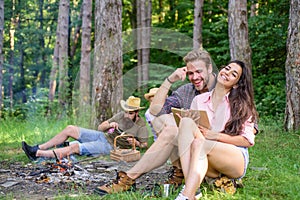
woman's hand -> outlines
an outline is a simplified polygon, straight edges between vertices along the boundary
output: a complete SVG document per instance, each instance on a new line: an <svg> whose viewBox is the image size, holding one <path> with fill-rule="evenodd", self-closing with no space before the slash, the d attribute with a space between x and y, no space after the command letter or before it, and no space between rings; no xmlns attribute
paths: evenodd
<svg viewBox="0 0 300 200"><path fill-rule="evenodd" d="M204 137L209 140L213 140L218 141L219 136L220 138L220 133L212 131L204 127L200 126L198 126L199 129Z"/></svg>
<svg viewBox="0 0 300 200"><path fill-rule="evenodd" d="M195 110L183 110L182 112L178 113L175 114L181 119L185 117L187 117L193 119L195 122L196 124L197 122L200 118L200 114L197 110L195 113Z"/></svg>

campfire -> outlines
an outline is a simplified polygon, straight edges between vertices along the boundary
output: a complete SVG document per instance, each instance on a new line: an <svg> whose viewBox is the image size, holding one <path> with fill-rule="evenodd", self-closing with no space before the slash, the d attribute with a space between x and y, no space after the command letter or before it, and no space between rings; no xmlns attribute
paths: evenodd
<svg viewBox="0 0 300 200"><path fill-rule="evenodd" d="M117 161L119 162L108 160L106 156L102 159L97 157L92 157L82 158L77 160L73 155L71 155L64 158L59 157L56 159L39 160L35 163L27 163L25 166L23 162L18 163L16 162L6 167L0 165L0 194L7 194L12 193L18 197L15 199L30 199L33 194L36 197L32 199L45 199L56 195L60 193L68 193L79 190L88 194L93 193L94 188L100 185L103 185L116 177L116 171L121 170L125 171L131 168L135 164L122 161ZM154 170L137 181L137 187L143 188L146 186L152 187L153 181L153 177L156 177L155 181L161 181L166 179L166 169L162 169ZM0 162L0 163L4 163L4 161Z"/></svg>
<svg viewBox="0 0 300 200"><path fill-rule="evenodd" d="M35 180L36 183L44 183L57 182L61 182L67 179L62 177L66 177L74 175L74 168L68 167L68 169L65 165L59 164L47 163L44 165L49 166L49 169L40 171L38 172L34 172L28 175L34 175L38 177ZM59 179L54 177L60 177L60 180L57 180ZM54 175L55 174L57 175ZM54 181L55 180L57 181Z"/></svg>
<svg viewBox="0 0 300 200"><path fill-rule="evenodd" d="M51 182L55 179L58 180L56 179L58 178L54 178L53 174L56 174L63 179L63 177L68 176L66 177L72 176L75 174L75 170L79 170L82 171L82 168L78 166L76 168L69 156L66 158L59 159L57 155L53 149L53 152L55 156L55 162L43 162L41 163L44 167L45 168L39 171L34 171L28 175L31 176L38 176L35 180L36 183L47 183Z"/></svg>

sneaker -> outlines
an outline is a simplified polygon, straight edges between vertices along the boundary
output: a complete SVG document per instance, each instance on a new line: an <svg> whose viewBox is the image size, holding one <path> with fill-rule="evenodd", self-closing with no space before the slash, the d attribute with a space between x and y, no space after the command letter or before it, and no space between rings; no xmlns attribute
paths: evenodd
<svg viewBox="0 0 300 200"><path fill-rule="evenodd" d="M33 161L37 160L37 158L36 153L39 148L38 145L32 146L28 145L25 141L22 141L22 148L25 153L29 159Z"/></svg>
<svg viewBox="0 0 300 200"><path fill-rule="evenodd" d="M196 191L195 195L195 199L198 200L203 196L202 192L201 191L200 186Z"/></svg>
<svg viewBox="0 0 300 200"><path fill-rule="evenodd" d="M173 166L171 170L171 172L168 177L168 181L167 179L164 184L169 184L173 185L174 189L178 188L181 184L182 185L184 179L184 175L183 174L182 169L176 168L178 167Z"/></svg>
<svg viewBox="0 0 300 200"><path fill-rule="evenodd" d="M178 196L177 196L175 200L188 200L188 198L181 193L180 192Z"/></svg>
<svg viewBox="0 0 300 200"><path fill-rule="evenodd" d="M126 172L120 171L121 172L117 172L117 178L110 183L95 188L94 192L102 196L103 195L117 193L131 190L135 190L136 186L135 184L135 180L134 180L127 176Z"/></svg>
<svg viewBox="0 0 300 200"><path fill-rule="evenodd" d="M195 200L199 200L203 195L199 186L198 189L196 191L195 196ZM181 190L180 193L182 193L184 191L185 187L185 185L184 185Z"/></svg>

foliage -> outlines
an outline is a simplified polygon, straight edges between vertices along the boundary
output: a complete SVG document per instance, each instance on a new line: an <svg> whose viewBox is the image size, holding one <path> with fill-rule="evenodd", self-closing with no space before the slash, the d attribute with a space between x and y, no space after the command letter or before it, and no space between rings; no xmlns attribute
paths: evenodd
<svg viewBox="0 0 300 200"><path fill-rule="evenodd" d="M254 78L255 97L257 109L261 117L262 116L283 116L285 107L285 81L284 76L283 78L281 74L276 74L270 75L274 78L270 79L268 75L262 75L255 79Z"/></svg>
<svg viewBox="0 0 300 200"><path fill-rule="evenodd" d="M37 93L42 90L46 91L48 87L50 70L52 66L52 57L55 40L58 10L58 1L37 2L30 0L23 3L5 0L5 33L9 33L11 29L15 31L14 45L12 50L9 34L4 34L4 76L3 80L4 94L4 115L24 117L28 116L27 112L32 110L32 106L44 113L41 109L46 107L46 96L41 99ZM252 51L252 62L255 90L255 96L259 113L270 116L282 113L285 107L285 74L286 44L289 9L289 1L284 0L272 1L248 1L249 40ZM228 1L222 0L220 1L204 1L203 14L203 47L211 53L214 62L218 67L226 63L230 60L228 33L228 24L227 13ZM152 0L152 26L181 33L191 38L193 34L193 18L194 1L179 0L173 1L164 1ZM151 49L150 64L156 68L166 67L160 73L149 71L150 82L146 84L148 88L158 86L171 70L183 65L182 56L162 47ZM78 78L80 58L80 37L77 44L74 39L76 27L82 25L79 18L81 2L71 1L70 6L71 10L70 23L70 47L76 46L75 55L70 58L69 76L70 84L69 90L73 92L78 86ZM123 0L122 21L124 33L133 29L133 24L137 19L133 12L135 0ZM135 70L137 63L136 50L128 52L124 48L123 63L123 71L124 75ZM138 93L137 88L132 89L124 88L124 95L132 94L143 95ZM176 46L177 38L165 38L161 35L161 41L168 40ZM12 80L13 99L11 108L10 92L9 88L10 80ZM257 10L256 15L250 16L251 8L256 2ZM92 31L96 27L92 23ZM130 84L130 80L123 83ZM40 17L43 10L43 19ZM125 34L122 39L126 40ZM74 95L70 94L70 99ZM94 36L92 33L92 41Z"/></svg>

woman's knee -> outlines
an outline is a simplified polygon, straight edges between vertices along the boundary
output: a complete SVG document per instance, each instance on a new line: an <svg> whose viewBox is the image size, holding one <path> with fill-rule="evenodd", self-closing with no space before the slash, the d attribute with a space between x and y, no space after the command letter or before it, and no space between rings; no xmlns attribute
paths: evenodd
<svg viewBox="0 0 300 200"><path fill-rule="evenodd" d="M188 129L192 129L190 128L195 127L195 121L194 123L193 119L187 117L183 117L185 118L182 118L179 125L179 129L187 130Z"/></svg>
<svg viewBox="0 0 300 200"><path fill-rule="evenodd" d="M198 150L203 147L203 142L205 141L201 138L195 138L192 143L191 146L191 150L194 151Z"/></svg>

